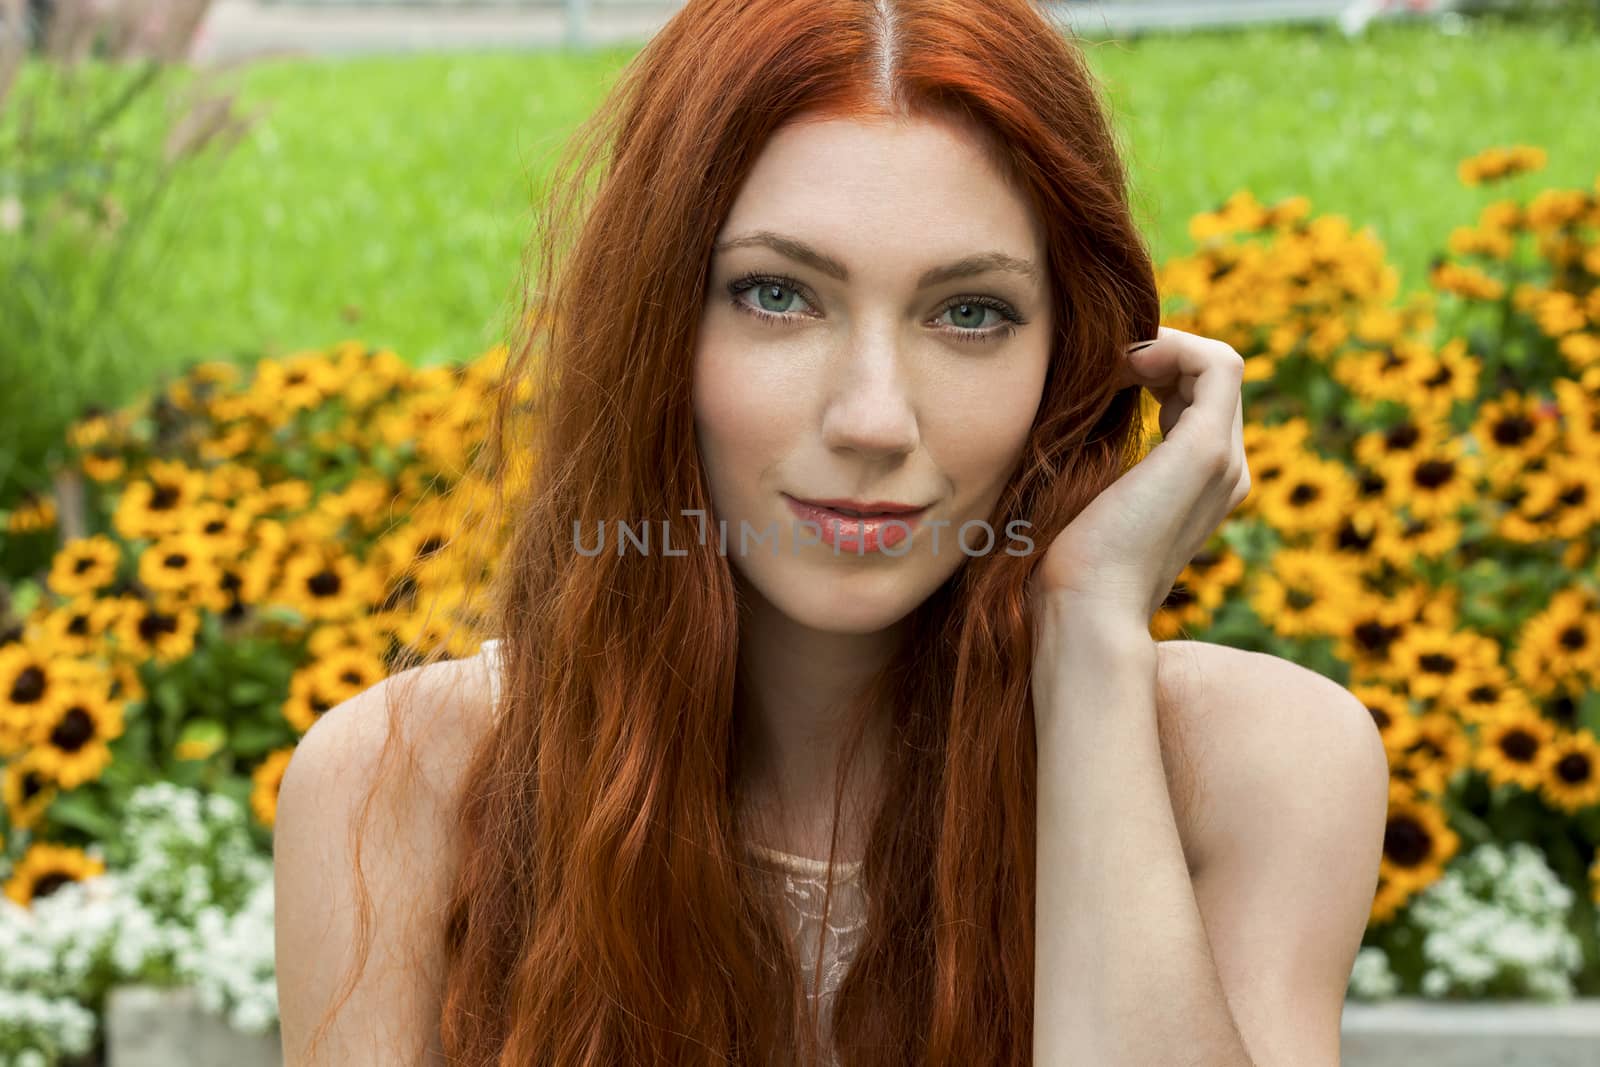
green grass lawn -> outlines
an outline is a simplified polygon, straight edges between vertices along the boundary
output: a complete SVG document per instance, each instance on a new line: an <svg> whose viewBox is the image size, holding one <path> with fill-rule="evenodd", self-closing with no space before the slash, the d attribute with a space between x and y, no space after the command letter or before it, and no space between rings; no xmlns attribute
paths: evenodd
<svg viewBox="0 0 1600 1067"><path fill-rule="evenodd" d="M144 274L153 290L141 301L157 339L151 370L199 357L230 357L322 346L350 336L388 345L418 364L472 356L498 339L529 224L534 180L633 50L579 55L547 53L271 62L248 73L246 103L270 106L269 117L208 184L173 201L169 221L181 222L185 243ZM1590 185L1600 167L1600 110L1592 107L1600 39L1565 42L1549 31L1502 28L1454 35L1390 24L1355 42L1307 28L1145 37L1087 44L1125 136L1139 213L1159 260L1188 251L1187 220L1243 187L1265 200L1305 193L1316 213L1338 213L1376 230L1412 289L1453 226L1473 221L1480 205L1504 193L1461 187L1454 174L1458 160L1492 144L1533 143L1549 149L1549 168L1510 187L1520 193L1550 185Z"/></svg>

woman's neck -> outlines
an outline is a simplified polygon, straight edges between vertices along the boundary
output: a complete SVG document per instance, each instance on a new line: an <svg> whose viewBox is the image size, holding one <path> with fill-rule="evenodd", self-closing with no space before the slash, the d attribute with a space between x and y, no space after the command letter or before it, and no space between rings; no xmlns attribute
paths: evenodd
<svg viewBox="0 0 1600 1067"><path fill-rule="evenodd" d="M847 634L818 630L798 624L752 593L741 621L739 657L740 699L736 712L742 719L741 779L753 815L764 820L769 836L756 839L770 847L816 859L827 855L837 773L849 736L851 713L862 692L891 656L901 635L894 629L871 634ZM871 711L847 782L841 810L840 859L854 859L864 850L863 827L851 828L854 817L874 811L871 799L884 763L891 720L889 708Z"/></svg>

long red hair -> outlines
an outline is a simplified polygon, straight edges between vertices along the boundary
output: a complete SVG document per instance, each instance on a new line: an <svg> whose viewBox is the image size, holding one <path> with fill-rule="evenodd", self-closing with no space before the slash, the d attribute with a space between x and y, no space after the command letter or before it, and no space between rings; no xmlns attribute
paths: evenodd
<svg viewBox="0 0 1600 1067"><path fill-rule="evenodd" d="M861 876L870 903L867 930L834 1002L833 1043L845 1066L1031 1064L1036 748L1029 689L1033 644L1027 579L1048 541L1142 451L1137 390L1115 390L1113 369L1127 343L1155 336L1160 312L1153 263L1131 214L1125 172L1097 85L1076 45L1024 0L689 0L631 62L564 156L530 244L522 312L491 427L496 472L527 464L527 487L496 495L511 532L494 568L491 619L503 666L493 720L463 779L454 847L460 859L440 935L445 965L440 1038L453 1065L765 1064L824 1060L773 892L744 849L751 828L740 821L740 604L729 561L685 510L713 511L694 433L690 373L713 238L764 141L790 118L941 116L966 123L1006 178L1026 193L1046 232L1055 334L1037 422L989 522L1031 521L1036 554L972 556L912 614L905 643L859 700L835 785L834 812L868 715L892 712L893 736ZM573 528L645 518L685 554L575 552Z"/></svg>

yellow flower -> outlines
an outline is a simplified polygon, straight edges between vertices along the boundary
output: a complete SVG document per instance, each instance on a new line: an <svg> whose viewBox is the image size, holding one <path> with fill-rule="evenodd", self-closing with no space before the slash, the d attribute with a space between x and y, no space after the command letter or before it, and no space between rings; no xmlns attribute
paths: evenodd
<svg viewBox="0 0 1600 1067"><path fill-rule="evenodd" d="M122 705L108 698L106 682L92 680L88 675L79 675L64 686L59 705L36 721L32 739L42 769L65 788L72 789L99 777L113 758L107 743L122 735L124 728Z"/></svg>
<svg viewBox="0 0 1600 1067"><path fill-rule="evenodd" d="M41 820L46 810L59 792L59 785L42 769L40 752L34 749L5 765L0 775L0 795L3 799L10 825L18 829L31 829Z"/></svg>
<svg viewBox="0 0 1600 1067"><path fill-rule="evenodd" d="M49 496L40 496L29 492L24 494L23 499L12 509L7 517L7 531L14 534L24 534L49 530L55 526L57 515L55 500Z"/></svg>
<svg viewBox="0 0 1600 1067"><path fill-rule="evenodd" d="M178 461L153 460L142 478L129 484L118 501L113 517L113 524L119 534L128 539L152 539L178 530L188 509L201 499L205 484L205 474Z"/></svg>
<svg viewBox="0 0 1600 1067"><path fill-rule="evenodd" d="M105 866L102 861L91 857L81 849L44 842L37 842L30 846L5 885L5 894L18 905L28 907L36 900L49 895L66 883L86 880L104 874Z"/></svg>
<svg viewBox="0 0 1600 1067"><path fill-rule="evenodd" d="M1562 732L1553 743L1541 791L1545 799L1554 806L1571 814L1600 804L1600 744L1588 730L1581 728Z"/></svg>
<svg viewBox="0 0 1600 1067"><path fill-rule="evenodd" d="M1459 178L1464 185L1473 186L1506 179L1522 173L1530 173L1542 169L1547 161L1547 154L1544 149L1533 146L1518 145L1506 147L1491 147L1459 163L1457 171Z"/></svg>
<svg viewBox="0 0 1600 1067"><path fill-rule="evenodd" d="M197 761L206 759L217 751L220 747L220 741L209 739L189 739L177 743L174 747L174 757L181 761Z"/></svg>
<svg viewBox="0 0 1600 1067"><path fill-rule="evenodd" d="M275 823L278 794L282 779L294 751L293 747L277 749L270 753L252 773L253 788L250 799L251 808L257 819L265 826L272 827Z"/></svg>
<svg viewBox="0 0 1600 1067"><path fill-rule="evenodd" d="M47 584L52 591L61 597L73 597L92 593L108 585L114 580L120 555L119 547L110 538L97 534L87 537L70 540L54 555Z"/></svg>
<svg viewBox="0 0 1600 1067"><path fill-rule="evenodd" d="M1444 292L1450 292L1471 300L1488 301L1498 301L1504 294L1504 283L1476 267L1448 262L1440 262L1434 266L1429 275L1429 282L1435 288Z"/></svg>
<svg viewBox="0 0 1600 1067"><path fill-rule="evenodd" d="M1459 837L1448 825L1443 811L1397 783L1391 787L1390 805L1380 863L1380 878L1393 887L1393 891L1402 901L1440 878L1445 866L1459 849Z"/></svg>
<svg viewBox="0 0 1600 1067"><path fill-rule="evenodd" d="M1493 786L1509 784L1530 792L1536 791L1542 781L1556 735L1556 725L1533 711L1522 715L1509 715L1484 725L1478 734L1478 746L1473 755L1473 766L1485 772Z"/></svg>
<svg viewBox="0 0 1600 1067"><path fill-rule="evenodd" d="M0 647L0 756L9 756L21 751L37 722L60 707L65 687L70 680L71 671L63 662L26 642L17 642Z"/></svg>

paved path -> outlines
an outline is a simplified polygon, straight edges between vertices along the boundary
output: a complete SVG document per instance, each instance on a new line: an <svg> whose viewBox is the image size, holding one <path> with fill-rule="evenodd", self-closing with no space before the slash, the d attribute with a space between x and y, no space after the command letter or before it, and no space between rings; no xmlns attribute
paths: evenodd
<svg viewBox="0 0 1600 1067"><path fill-rule="evenodd" d="M348 54L382 52L540 49L576 46L580 40L592 44L643 43L681 6L682 0L638 0L626 6L593 2L580 36L571 36L561 0L548 0L537 6L509 2L436 5L365 0L359 3L317 4L255 0L217 0L195 43L194 58L204 60L278 54ZM1145 30L1271 22L1336 22L1347 32L1356 32L1374 17L1429 14L1451 9L1459 0L1046 0L1042 8L1052 20L1093 38Z"/></svg>
<svg viewBox="0 0 1600 1067"><path fill-rule="evenodd" d="M214 61L252 56L300 54L341 55L388 52L558 48L568 46L566 18L560 4L540 8L475 6L446 9L399 5L316 6L236 0L218 0L198 34L192 55L198 61ZM666 0L661 5L590 13L584 37L593 44L642 43L657 31L680 5Z"/></svg>

